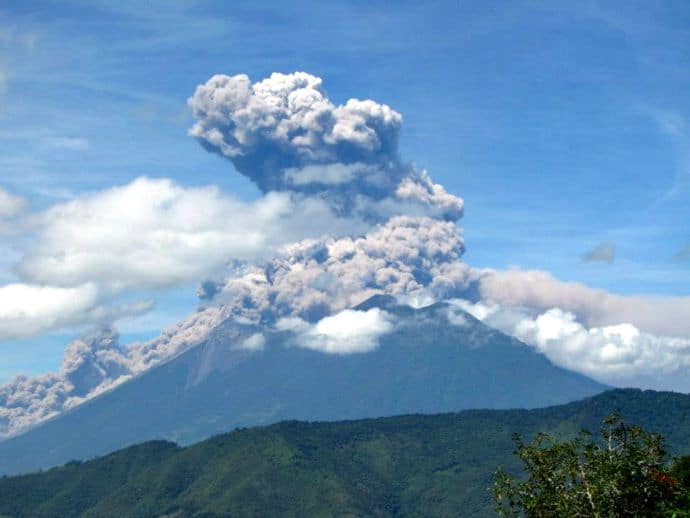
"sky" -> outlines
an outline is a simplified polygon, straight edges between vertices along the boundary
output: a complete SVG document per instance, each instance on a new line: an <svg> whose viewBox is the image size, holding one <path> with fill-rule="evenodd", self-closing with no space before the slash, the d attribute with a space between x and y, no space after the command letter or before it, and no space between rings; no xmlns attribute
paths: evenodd
<svg viewBox="0 0 690 518"><path fill-rule="evenodd" d="M0 383L20 373L31 375L58 370L66 344L100 322L116 324L123 343L150 338L195 310L197 286L216 266L192 268L172 280L150 281L118 262L119 248L104 268L125 272L120 276L97 271L70 284L71 270L50 269L49 259L75 250L60 247L60 240L100 230L105 238L119 231L93 216L106 205L109 218L132 217L132 232L139 228L135 215L98 194L128 187L140 177L172 183L154 184L156 192L168 190L192 201L214 189L210 211L241 201L257 212L265 194L218 152L207 152L189 133L196 120L187 99L214 74L245 74L255 83L277 72L303 71L320 78L331 102L339 106L353 97L384 103L403 116L398 153L463 201L464 261L476 268L545 272L564 282L578 282L612 296L640 296L654 312L656 297L677 300L690 294L690 6L685 2L394 2L265 2L5 1L0 6L0 286L32 286L31 291L0 291L0 315L20 299L30 307L49 301L83 310L89 318L26 323L0 335ZM503 320L493 322L548 351L538 332L523 325L519 333ZM646 331L688 339L690 332L651 325ZM614 325L629 323L589 315L589 325ZM57 226L72 210L79 214L69 228ZM545 322L520 314L521 322ZM80 291L46 293L53 287ZM204 258L190 256L190 261L205 265Z"/></svg>

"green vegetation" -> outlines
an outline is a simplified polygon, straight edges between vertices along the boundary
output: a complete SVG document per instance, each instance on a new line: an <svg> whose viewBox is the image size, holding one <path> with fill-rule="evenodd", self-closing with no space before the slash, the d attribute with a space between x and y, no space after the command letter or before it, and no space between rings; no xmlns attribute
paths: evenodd
<svg viewBox="0 0 690 518"><path fill-rule="evenodd" d="M548 434L540 433L527 445L516 435L517 453L523 464L524 476L520 481L501 470L496 471L493 491L499 515L506 516L544 518L570 516L613 518L625 516L680 516L683 509L687 509L690 486L687 475L688 456L679 460L671 470L667 465L663 438L657 434L652 434L635 425L628 426L617 413L604 420L605 426L601 431L601 440L593 439L589 432L583 431L573 439L562 441Z"/></svg>
<svg viewBox="0 0 690 518"><path fill-rule="evenodd" d="M492 474L499 465L508 473L519 473L521 463L513 454L513 432L531 440L540 430L570 441L582 428L597 429L612 409L618 408L630 421L667 437L670 453L678 455L690 452L690 396L670 393L615 390L575 403L538 410L482 410L427 416L409 416L330 423L285 422L261 428L239 430L184 448L162 441L141 444L91 461L71 464L36 474L0 479L0 515L18 517L241 516L495 516L491 493ZM677 477L688 476L688 464L679 464Z"/></svg>

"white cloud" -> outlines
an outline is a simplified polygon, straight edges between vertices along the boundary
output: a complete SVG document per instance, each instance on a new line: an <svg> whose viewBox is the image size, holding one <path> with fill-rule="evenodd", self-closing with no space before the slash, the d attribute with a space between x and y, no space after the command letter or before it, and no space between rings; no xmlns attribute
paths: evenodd
<svg viewBox="0 0 690 518"><path fill-rule="evenodd" d="M49 137L44 140L45 145L50 148L59 150L78 151L86 151L90 146L88 139L77 137Z"/></svg>
<svg viewBox="0 0 690 518"><path fill-rule="evenodd" d="M262 350L265 346L266 341L265 336L261 333L255 333L245 338L241 343L240 348L250 350Z"/></svg>
<svg viewBox="0 0 690 518"><path fill-rule="evenodd" d="M657 384L669 373L685 372L690 367L690 338L662 336L642 332L634 325L627 323L588 328L579 322L574 314L555 308L536 313L527 309L461 301L454 301L454 303L480 320L533 346L557 365L585 374L605 383L621 385L638 385L641 380L657 379ZM690 391L690 383L686 383L685 389Z"/></svg>
<svg viewBox="0 0 690 518"><path fill-rule="evenodd" d="M89 311L98 303L98 290L92 283L72 288L66 288L43 286L34 286L22 284L11 284L0 287L0 339L5 339L32 335L40 333L58 326L70 325L82 319L84 314Z"/></svg>
<svg viewBox="0 0 690 518"><path fill-rule="evenodd" d="M277 328L281 330L291 330L297 334L295 341L297 346L319 351L330 354L343 354L366 353L376 348L380 337L392 331L394 327L392 316L379 308L374 308L364 311L352 310L348 309L322 319L312 325L294 317L277 322Z"/></svg>
<svg viewBox="0 0 690 518"><path fill-rule="evenodd" d="M215 187L185 188L167 179L139 178L126 185L99 192L56 205L33 219L39 230L37 244L21 261L18 271L27 282L73 286L92 281L115 291L127 288L161 288L204 277L223 265L230 259L254 259L268 252L277 245L310 235L317 237L326 233L349 232L358 225L357 221L337 219L328 207L317 199L295 199L286 193L271 193L253 202L243 202L224 194Z"/></svg>
<svg viewBox="0 0 690 518"><path fill-rule="evenodd" d="M205 145L232 159L238 169L264 189L266 195L253 202L242 202L213 187L183 187L168 179L139 178L130 183L58 203L42 213L27 216L28 228L36 232L15 270L26 289L43 287L76 289L89 284L99 293L78 308L92 319L105 312L105 303L127 289L161 289L214 275L232 261L263 262L281 245L305 239L363 234L373 223L398 213L425 214L455 220L462 214L462 201L431 181L429 175L399 161L398 138L402 117L388 106L368 100L351 99L341 106L333 104L322 89L320 79L305 73L276 74L253 85L246 76L215 76L198 88L189 102L197 121L190 133ZM410 293L425 289L443 290L439 283L456 283L463 274L463 267L444 265L431 287L418 262L418 252L410 249L406 258L396 258L384 253L384 268L376 270L383 260L362 249L355 259L369 269L349 295L362 298L382 290ZM326 302L332 294L309 286L301 300L304 306L294 314L320 316L353 300L349 297L338 297L334 305ZM43 135L43 144L58 149L86 149L90 143L83 138ZM399 250L403 239L414 245L411 234L430 226L405 223L389 239L394 250ZM316 267L304 274L318 276L309 282L324 283L319 274L354 276L335 264L332 272L318 272ZM36 327L42 331L65 325L73 319L57 316ZM0 190L0 211L17 213L17 199L6 196L5 210ZM250 279L234 281L234 289L260 286ZM450 236L455 258L462 253L461 239ZM289 305L287 283L277 304ZM304 280L296 267L289 278L298 284ZM446 225L445 233L458 234L456 227ZM395 263L408 262L401 271L396 271Z"/></svg>
<svg viewBox="0 0 690 518"><path fill-rule="evenodd" d="M7 218L15 216L25 209L27 204L25 199L22 197L14 195L10 193L1 187L0 188L0 218Z"/></svg>
<svg viewBox="0 0 690 518"><path fill-rule="evenodd" d="M295 333L301 333L305 332L309 330L311 326L308 322L299 317L283 317L277 320L274 326L278 331L289 331Z"/></svg>
<svg viewBox="0 0 690 518"><path fill-rule="evenodd" d="M448 321L455 326L460 327L466 327L470 325L470 322L466 315L460 312L455 311L450 307L446 314ZM479 318L476 316L475 314L475 318Z"/></svg>
<svg viewBox="0 0 690 518"><path fill-rule="evenodd" d="M53 329L96 322L101 322L138 314L148 311L152 306L152 301L147 301L116 306L102 305L99 290L94 284L89 283L73 287L63 287L32 285L16 283L0 286L0 340L38 335Z"/></svg>

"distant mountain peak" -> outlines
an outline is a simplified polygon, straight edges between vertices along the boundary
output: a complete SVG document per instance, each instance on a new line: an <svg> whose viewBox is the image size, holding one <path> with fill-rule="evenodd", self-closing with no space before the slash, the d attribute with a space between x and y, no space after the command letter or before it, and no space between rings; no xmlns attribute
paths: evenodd
<svg viewBox="0 0 690 518"><path fill-rule="evenodd" d="M366 311L373 308L386 309L397 307L401 305L394 296L386 294L376 294L367 299L354 307L353 309L359 311Z"/></svg>

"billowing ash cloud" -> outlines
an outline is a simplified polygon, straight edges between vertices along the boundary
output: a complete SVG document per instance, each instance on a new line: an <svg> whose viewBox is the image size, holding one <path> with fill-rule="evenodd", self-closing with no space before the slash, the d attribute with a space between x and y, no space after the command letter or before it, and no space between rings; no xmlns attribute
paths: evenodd
<svg viewBox="0 0 690 518"><path fill-rule="evenodd" d="M398 150L402 116L387 105L368 100L349 99L344 105L334 105L323 90L321 78L302 72L290 74L274 73L268 78L253 84L246 75L216 75L198 87L188 102L197 121L189 132L207 149L230 159L238 171L252 180L263 192L284 191L323 197L341 214L360 213L372 219L381 219L396 213L422 213L455 220L462 215L462 200L446 192L442 186L433 183L428 175L401 161Z"/></svg>
<svg viewBox="0 0 690 518"><path fill-rule="evenodd" d="M463 240L455 223L424 217L397 216L362 237L303 241L284 247L280 254L262 266L242 266L217 286L206 282L201 295L218 291L217 300L225 305L229 313L241 319L257 323L272 323L279 317L296 316L311 322L353 306L376 294L419 296L428 294L438 299L462 295L479 275L459 260L464 250Z"/></svg>
<svg viewBox="0 0 690 518"><path fill-rule="evenodd" d="M490 303L506 306L528 307L542 312L555 307L576 315L579 321L590 327L598 327L626 323L631 323L643 331L657 335L672 336L690 336L690 296L624 296L613 294L578 283L560 281L547 272L536 270L522 270L490 271L486 270L477 286L478 299Z"/></svg>
<svg viewBox="0 0 690 518"><path fill-rule="evenodd" d="M90 399L175 356L206 339L211 331L223 321L225 315L221 308L214 307L197 312L163 332L159 337L144 343L136 343L124 348L120 346L117 332L112 329L106 329L76 340L67 345L59 372L45 374L33 377L19 376L0 388L0 439L17 433Z"/></svg>
<svg viewBox="0 0 690 518"><path fill-rule="evenodd" d="M117 333L107 330L100 334L72 342L65 351L60 371L31 378L20 376L0 388L0 436L13 434L36 422L50 417L81 402L100 388L110 386L127 378L130 374L126 359L117 345Z"/></svg>

